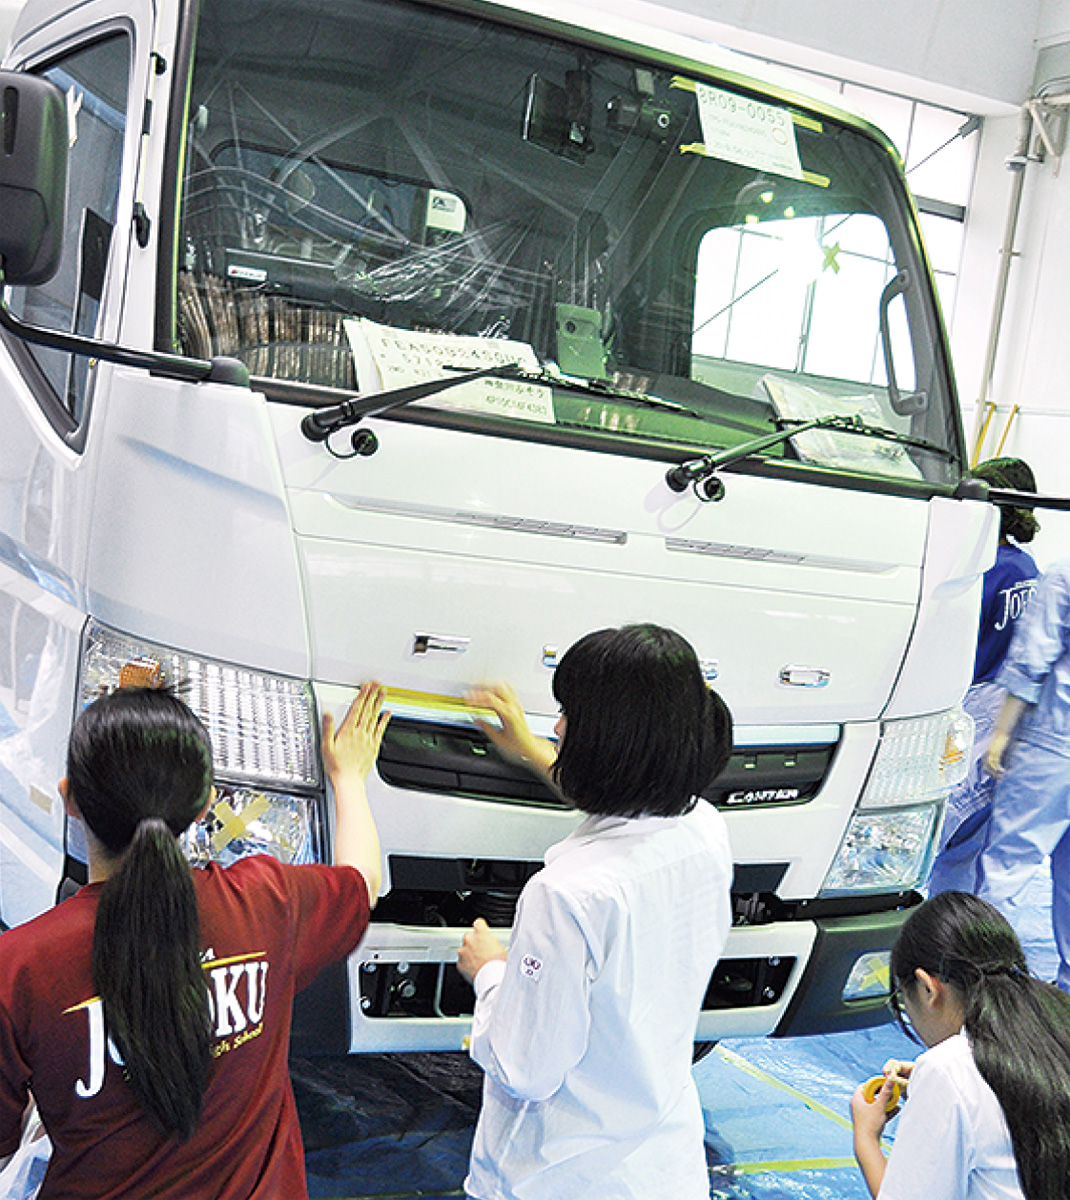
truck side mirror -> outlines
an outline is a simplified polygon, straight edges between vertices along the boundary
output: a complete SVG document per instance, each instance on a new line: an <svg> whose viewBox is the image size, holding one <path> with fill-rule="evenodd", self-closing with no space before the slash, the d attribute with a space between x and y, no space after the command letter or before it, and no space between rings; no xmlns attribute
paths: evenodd
<svg viewBox="0 0 1070 1200"><path fill-rule="evenodd" d="M0 259L5 283L13 285L38 285L54 276L59 266L63 241L68 155L68 122L65 96L55 85L45 79L19 72L0 71Z"/></svg>

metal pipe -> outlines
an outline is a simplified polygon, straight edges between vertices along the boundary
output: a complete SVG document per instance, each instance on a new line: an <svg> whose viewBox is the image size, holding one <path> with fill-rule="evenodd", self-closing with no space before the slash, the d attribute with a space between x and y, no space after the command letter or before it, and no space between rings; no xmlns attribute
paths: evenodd
<svg viewBox="0 0 1070 1200"><path fill-rule="evenodd" d="M976 438L971 464L975 464L981 453L981 442L988 423L981 425L991 391L1008 287L1010 268L1015 255L1014 244L1021 205L1026 167L1033 122L1033 116L1027 104L1021 110L1018 137L1014 153L1007 161L1007 167L1014 173L1000 258L993 313L991 321L975 424Z"/></svg>
<svg viewBox="0 0 1070 1200"><path fill-rule="evenodd" d="M977 400L974 426L976 433L971 465L977 464L996 404L990 398L1009 282L1009 275L1013 258L1017 256L1014 246L1023 193L1026 167L1031 158L1029 151L1034 124L1050 156L1058 157L1042 118L1041 105L1051 108L1070 106L1070 93L1065 79L1048 81L1022 108L1015 151L1005 164L1014 173L1001 252L993 311L983 369L981 390ZM1059 88L1052 94L1046 94L1048 88ZM1014 413L1006 424L1008 429Z"/></svg>

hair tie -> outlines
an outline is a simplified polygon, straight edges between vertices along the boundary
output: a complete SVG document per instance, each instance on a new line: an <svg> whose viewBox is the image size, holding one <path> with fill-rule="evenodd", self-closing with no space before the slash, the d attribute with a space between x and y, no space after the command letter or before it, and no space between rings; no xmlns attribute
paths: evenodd
<svg viewBox="0 0 1070 1200"><path fill-rule="evenodd" d="M1029 977L1028 971L1016 964L985 964L978 967L982 976L987 977L1005 976L1017 982Z"/></svg>
<svg viewBox="0 0 1070 1200"><path fill-rule="evenodd" d="M146 832L161 829L169 834L172 834L170 827L166 821L161 817L156 815L152 815L139 820L135 828L135 836L140 832Z"/></svg>

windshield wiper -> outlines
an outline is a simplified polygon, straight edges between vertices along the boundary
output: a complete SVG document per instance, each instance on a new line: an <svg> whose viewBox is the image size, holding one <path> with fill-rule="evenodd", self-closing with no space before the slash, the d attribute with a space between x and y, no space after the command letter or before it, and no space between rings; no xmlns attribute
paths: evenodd
<svg viewBox="0 0 1070 1200"><path fill-rule="evenodd" d="M708 421L711 414L702 414L687 406L642 392L622 387L607 380L596 378L583 378L559 374L544 368L538 374L526 373L522 377L528 381L545 383L563 390L569 390L615 400L658 411L667 412L697 420Z"/></svg>
<svg viewBox="0 0 1070 1200"><path fill-rule="evenodd" d="M344 401L338 405L319 409L309 414L302 420L300 428L305 437L314 442L324 442L336 431L357 424L366 416L375 416L483 377L518 378L524 374L517 362L487 368L460 372L454 376L425 381ZM366 431L368 437L361 439L354 433L353 448L356 454L367 455L373 453L377 445L374 435ZM358 447L358 439L362 444L365 448Z"/></svg>
<svg viewBox="0 0 1070 1200"><path fill-rule="evenodd" d="M958 456L941 446L878 426L869 425L856 415L830 415L791 425L775 432L714 454L686 461L669 470L666 475L666 484L674 492L684 492L690 484L700 500L719 501L725 493L725 483L715 475L718 471L791 439L795 436L814 429L824 429L876 438L937 454L951 460Z"/></svg>
<svg viewBox="0 0 1070 1200"><path fill-rule="evenodd" d="M501 378L577 391L702 420L707 418L687 407L622 388L602 380L563 376L545 369L530 372L516 362L475 370L470 370L443 363L443 369L458 372L454 375L362 396L311 412L301 422L301 431L310 441L325 442L337 431L358 424L364 417L375 416L481 378ZM377 440L370 430L353 434L354 454L367 455L375 452Z"/></svg>

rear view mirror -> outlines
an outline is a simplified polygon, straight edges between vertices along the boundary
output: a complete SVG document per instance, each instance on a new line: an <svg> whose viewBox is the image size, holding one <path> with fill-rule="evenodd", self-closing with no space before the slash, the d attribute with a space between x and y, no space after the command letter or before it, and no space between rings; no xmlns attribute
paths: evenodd
<svg viewBox="0 0 1070 1200"><path fill-rule="evenodd" d="M66 103L63 93L47 80L20 72L0 71L0 259L5 283L13 285L38 285L55 275L61 258L67 178L68 130Z"/></svg>

